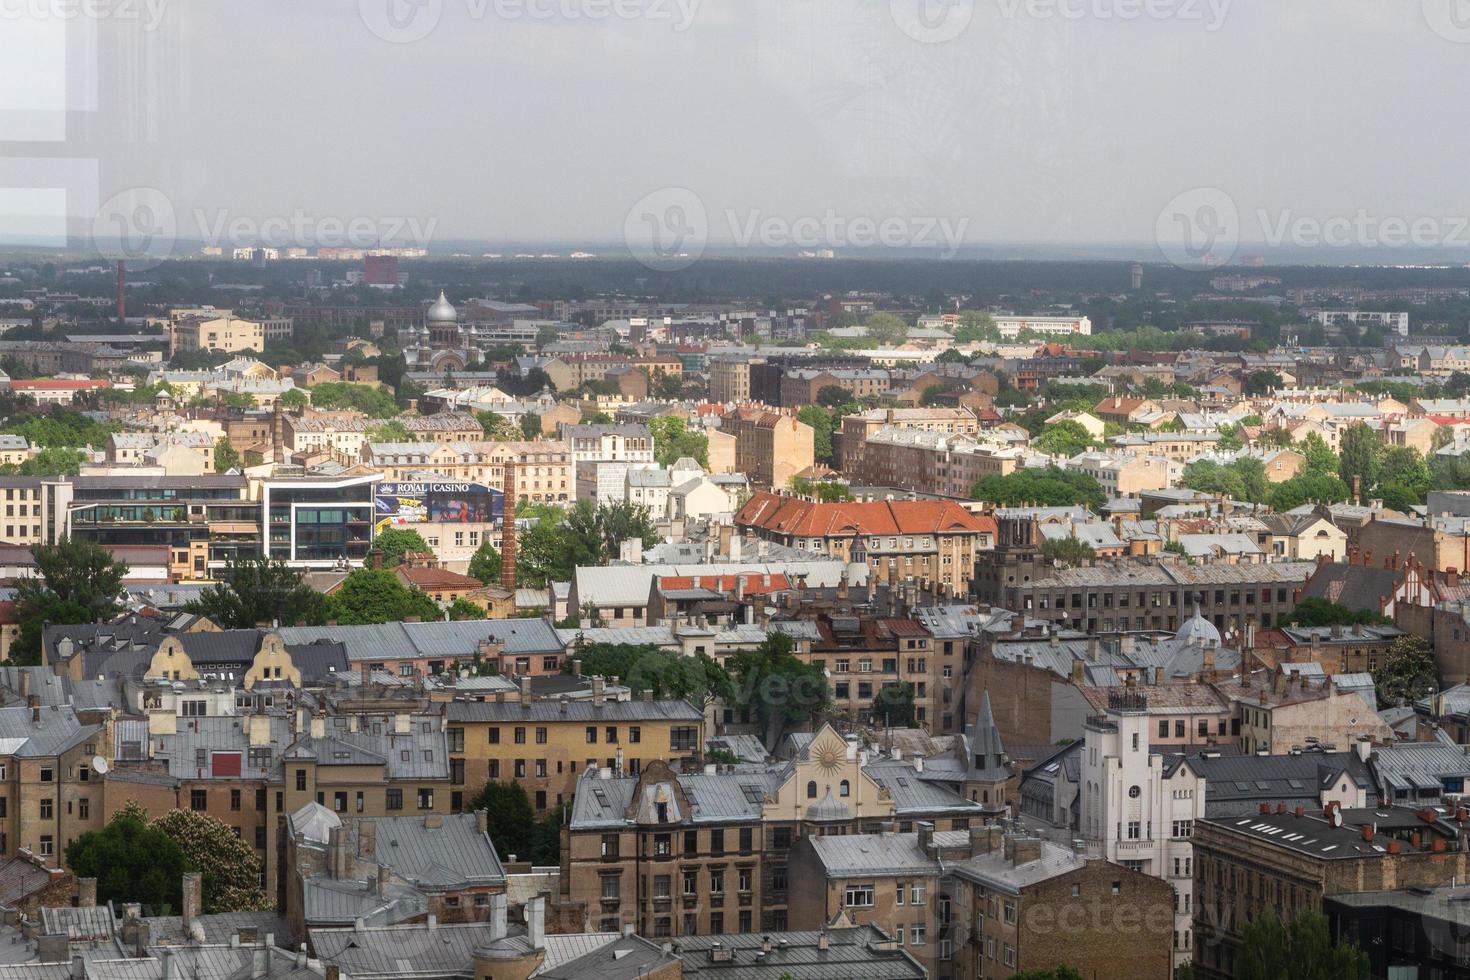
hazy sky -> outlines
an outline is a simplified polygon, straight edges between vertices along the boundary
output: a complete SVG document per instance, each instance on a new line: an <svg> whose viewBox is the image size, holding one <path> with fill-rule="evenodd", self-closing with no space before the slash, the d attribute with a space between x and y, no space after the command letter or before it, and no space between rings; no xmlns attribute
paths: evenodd
<svg viewBox="0 0 1470 980"><path fill-rule="evenodd" d="M0 0L0 237L49 232L62 198L75 233L118 193L169 211L177 238L248 237L268 218L271 237L332 239L339 221L406 238L508 242L617 242L646 222L691 222L690 233L715 243L772 241L789 232L819 248L877 228L918 241L1082 243L1147 242L1178 224L1176 196L1203 187L1182 200L1186 221L1212 223L1221 192L1239 215L1234 236L1255 243L1286 219L1354 219L1349 241L1378 236L1381 221L1434 219L1418 230L1453 241L1457 218L1470 215L1463 108L1470 93L1470 2L1456 0L1059 0L209 0ZM102 16L73 13L92 2Z"/></svg>

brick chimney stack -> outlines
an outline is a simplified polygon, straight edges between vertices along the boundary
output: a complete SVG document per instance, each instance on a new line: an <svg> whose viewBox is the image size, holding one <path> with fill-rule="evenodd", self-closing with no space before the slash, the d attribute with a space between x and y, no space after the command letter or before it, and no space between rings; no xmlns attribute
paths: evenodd
<svg viewBox="0 0 1470 980"><path fill-rule="evenodd" d="M515 512L517 499L516 466L515 462L506 462L503 487L504 491L504 509L502 535L500 585L513 593L516 588L517 541Z"/></svg>

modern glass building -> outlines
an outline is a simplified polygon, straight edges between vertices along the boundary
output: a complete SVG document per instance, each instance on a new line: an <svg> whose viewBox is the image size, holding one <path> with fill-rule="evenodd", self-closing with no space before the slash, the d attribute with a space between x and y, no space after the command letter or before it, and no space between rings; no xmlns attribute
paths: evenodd
<svg viewBox="0 0 1470 980"><path fill-rule="evenodd" d="M268 479L262 483L260 509L266 521L264 555L301 567L327 569L346 563L361 564L366 558L372 542L375 505L375 485L380 478L377 474L347 477L308 477Z"/></svg>

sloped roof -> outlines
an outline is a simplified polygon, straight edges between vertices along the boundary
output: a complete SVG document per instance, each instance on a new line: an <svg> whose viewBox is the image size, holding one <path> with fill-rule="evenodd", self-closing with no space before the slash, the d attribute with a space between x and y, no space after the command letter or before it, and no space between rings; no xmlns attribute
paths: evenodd
<svg viewBox="0 0 1470 980"><path fill-rule="evenodd" d="M757 526L769 531L800 537L822 537L850 535L933 534L996 532L994 518L975 515L952 501L918 500L892 500L865 502L820 503L763 492L754 495L736 515L736 525Z"/></svg>

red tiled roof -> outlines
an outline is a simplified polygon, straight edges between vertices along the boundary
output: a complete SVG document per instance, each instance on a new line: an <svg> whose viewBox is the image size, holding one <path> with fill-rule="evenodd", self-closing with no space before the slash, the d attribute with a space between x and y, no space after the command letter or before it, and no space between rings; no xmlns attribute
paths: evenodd
<svg viewBox="0 0 1470 980"><path fill-rule="evenodd" d="M663 591L669 591L699 588L722 592L731 592L735 590L737 575L673 576L662 577L658 581L659 588ZM782 591L792 588L791 583L785 574L773 574L769 576L770 585L763 584L764 578L761 573L746 573L740 576L744 581L743 590L747 593L758 593Z"/></svg>
<svg viewBox="0 0 1470 980"><path fill-rule="evenodd" d="M975 515L951 501L895 501L818 503L761 491L754 495L737 514L736 523L796 537L820 537L893 534L935 534L997 532L994 518Z"/></svg>
<svg viewBox="0 0 1470 980"><path fill-rule="evenodd" d="M393 570L411 585L423 591L450 589L470 589L479 588L482 584L479 580L444 569L419 567L399 566Z"/></svg>

